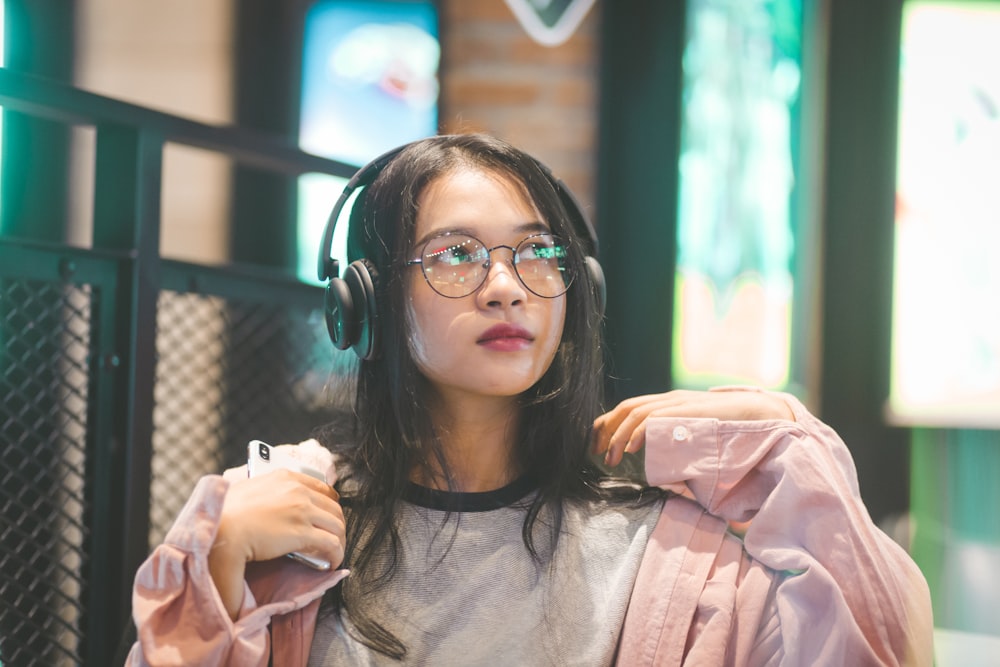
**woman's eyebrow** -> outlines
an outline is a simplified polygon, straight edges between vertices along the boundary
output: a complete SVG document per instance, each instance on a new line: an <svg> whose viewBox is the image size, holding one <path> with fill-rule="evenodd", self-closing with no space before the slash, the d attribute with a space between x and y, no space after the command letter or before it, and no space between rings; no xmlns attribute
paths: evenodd
<svg viewBox="0 0 1000 667"><path fill-rule="evenodd" d="M415 241L414 247L419 248L432 238L448 234L463 234L469 236L475 237L483 231L464 226L457 225L450 227L445 227L434 230L424 235ZM545 223L541 221L532 221L519 224L512 229L514 233L529 235L535 233L547 232L551 231L549 226Z"/></svg>
<svg viewBox="0 0 1000 667"><path fill-rule="evenodd" d="M547 224L541 221L535 221L531 222L527 222L517 227L517 232L530 233L551 232L551 228Z"/></svg>

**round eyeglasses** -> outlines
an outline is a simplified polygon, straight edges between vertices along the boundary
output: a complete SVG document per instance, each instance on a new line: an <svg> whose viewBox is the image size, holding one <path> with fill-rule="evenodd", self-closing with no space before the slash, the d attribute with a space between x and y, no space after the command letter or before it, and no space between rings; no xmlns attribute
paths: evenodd
<svg viewBox="0 0 1000 667"><path fill-rule="evenodd" d="M459 233L445 233L431 237L425 242L420 257L405 262L407 266L420 264L425 280L434 291L447 298L458 298L470 295L484 283L492 265L491 252L503 248L513 252L511 266L522 284L532 293L542 298L555 298L565 293L573 280L573 274L568 262L567 244L559 237L550 233L531 234L513 247L502 244L487 248L484 243L474 237Z"/></svg>

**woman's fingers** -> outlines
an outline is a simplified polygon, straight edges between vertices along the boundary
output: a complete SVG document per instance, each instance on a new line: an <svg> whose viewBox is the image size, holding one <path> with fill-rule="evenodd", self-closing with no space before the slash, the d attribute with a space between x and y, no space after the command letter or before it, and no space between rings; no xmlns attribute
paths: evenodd
<svg viewBox="0 0 1000 667"><path fill-rule="evenodd" d="M329 484L316 478L306 474L292 471L283 471L290 473L294 478L299 480L302 484L316 492L326 496L336 501L339 500L339 493Z"/></svg>
<svg viewBox="0 0 1000 667"><path fill-rule="evenodd" d="M327 513L320 513L313 524L302 533L302 545L294 550L295 552L320 558L330 563L332 568L338 567L343 561L345 550L345 527L343 521L338 519Z"/></svg>
<svg viewBox="0 0 1000 667"><path fill-rule="evenodd" d="M338 567L343 560L346 536L346 525L339 501L339 494L330 486L310 476L297 473L290 473L306 488L311 507L304 507L301 521L306 522L301 533L302 546L292 550L320 557L330 562L332 567Z"/></svg>
<svg viewBox="0 0 1000 667"><path fill-rule="evenodd" d="M594 424L594 436L593 451L598 454L604 452L608 449L612 439L635 409L645 403L651 396L641 396L624 400L612 409L597 418Z"/></svg>
<svg viewBox="0 0 1000 667"><path fill-rule="evenodd" d="M216 543L224 539L230 549L238 545L248 560L269 560L294 551L300 551L330 557L331 563L338 564L342 560L345 531L344 516L335 491L328 485L307 475L285 470L278 470L267 474L233 483L227 493Z"/></svg>
<svg viewBox="0 0 1000 667"><path fill-rule="evenodd" d="M617 466L621 461L625 452L637 452L645 445L645 430L646 420L655 408L655 405L645 404L636 406L631 410L619 421L617 426L609 438L605 453L605 461L608 465Z"/></svg>
<svg viewBox="0 0 1000 667"><path fill-rule="evenodd" d="M638 396L622 402L606 414L599 417L595 422L593 451L597 454L604 453L606 463L613 466L619 464L625 451L634 452L640 450L645 444L645 421L666 401L665 394Z"/></svg>

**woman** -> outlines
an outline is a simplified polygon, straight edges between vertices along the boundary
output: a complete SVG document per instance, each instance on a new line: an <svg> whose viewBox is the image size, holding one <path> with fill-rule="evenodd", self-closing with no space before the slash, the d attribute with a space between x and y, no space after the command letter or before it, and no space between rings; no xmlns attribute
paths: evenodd
<svg viewBox="0 0 1000 667"><path fill-rule="evenodd" d="M931 664L930 600L924 579L906 553L873 525L860 499L852 460L839 438L791 396L746 389L670 393L634 398L599 416L602 375L595 277L587 267L583 234L573 225L550 176L532 158L493 138L465 134L415 142L387 161L352 213L351 237L373 278L378 348L359 365L351 436L329 429L318 437L337 454L335 489L305 475L283 471L237 482L213 475L202 480L168 537L137 573L134 606L139 636L130 663L268 665L349 665L411 664L500 665L780 664L799 665ZM593 454L613 470L627 451L645 454L646 485L605 475ZM317 572L278 556L296 550L349 568Z"/></svg>

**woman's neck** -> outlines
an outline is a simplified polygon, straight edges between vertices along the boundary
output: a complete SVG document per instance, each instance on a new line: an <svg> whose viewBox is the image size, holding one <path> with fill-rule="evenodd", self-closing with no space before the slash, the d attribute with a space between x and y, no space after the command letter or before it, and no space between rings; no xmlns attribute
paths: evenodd
<svg viewBox="0 0 1000 667"><path fill-rule="evenodd" d="M467 396L460 401L443 402L430 410L451 480L452 490L467 492L491 491L505 486L521 474L513 460L520 408L515 399L498 400L492 397L485 399ZM439 462L429 453L427 467L415 469L411 475L412 481L427 487L447 490L449 485Z"/></svg>

